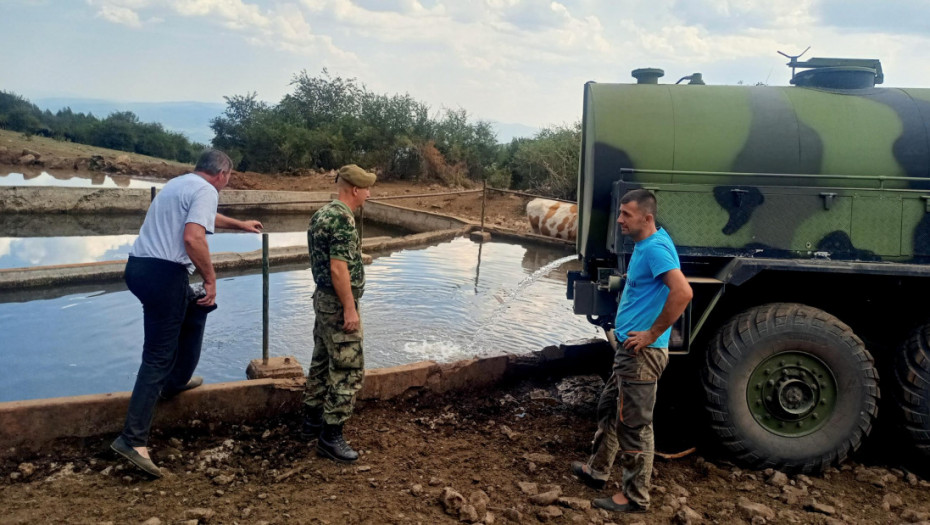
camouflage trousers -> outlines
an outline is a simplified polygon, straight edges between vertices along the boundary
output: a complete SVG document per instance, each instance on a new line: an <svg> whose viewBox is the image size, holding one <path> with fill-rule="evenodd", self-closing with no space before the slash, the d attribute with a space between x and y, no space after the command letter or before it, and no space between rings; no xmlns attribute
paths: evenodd
<svg viewBox="0 0 930 525"><path fill-rule="evenodd" d="M323 419L325 424L340 425L349 419L353 411L357 393L362 385L364 372L363 331L361 326L357 332L347 333L342 330L344 317L342 304L334 292L317 288L313 296L315 319L314 332L314 351L308 374L303 398L303 402L307 409L316 410L323 409ZM355 305L358 310L358 298L356 294Z"/></svg>
<svg viewBox="0 0 930 525"><path fill-rule="evenodd" d="M622 470L622 487L624 495L631 501L645 508L649 506L649 492L654 456L653 412L656 399L657 382L668 362L668 349L646 348L634 355L620 347L615 353L613 372L602 390L598 405L598 427L593 440L592 454L587 462L593 477L600 480L608 480L616 456L619 451Z"/></svg>

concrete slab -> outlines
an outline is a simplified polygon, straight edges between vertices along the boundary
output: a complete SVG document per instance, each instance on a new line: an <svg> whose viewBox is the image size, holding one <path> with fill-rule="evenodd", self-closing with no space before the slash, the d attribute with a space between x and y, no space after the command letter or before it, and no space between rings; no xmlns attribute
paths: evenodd
<svg viewBox="0 0 930 525"><path fill-rule="evenodd" d="M63 438L83 438L108 434L117 435L122 428L131 392L114 393L0 403L0 457L16 457L35 453ZM303 385L303 379L264 379L260 380L210 384L183 393L171 400L159 403L154 422L155 427L170 428L189 424L193 420L204 422L240 422L261 420L283 413L291 413L298 409Z"/></svg>
<svg viewBox="0 0 930 525"><path fill-rule="evenodd" d="M151 189L47 187L11 186L0 188L0 213L96 213L122 213L145 212L151 200ZM325 201L332 199L332 194L327 192L266 191L258 190L222 190L219 195L219 203L223 212L254 209L272 210L283 213L310 212L320 208L324 203L287 204L288 202Z"/></svg>
<svg viewBox="0 0 930 525"><path fill-rule="evenodd" d="M440 395L459 390L479 390L490 387L503 380L543 373L556 377L567 374L603 373L605 350L610 348L606 341L596 339L589 342L567 345L560 351L537 352L526 356L498 356L472 359L446 364L428 361L384 369L366 370L364 385L358 396L363 400L388 400L428 391ZM0 458L22 459L48 449L58 440L117 434L122 428L130 396L129 392L0 403ZM159 404L154 423L157 428L168 429L188 426L193 419L204 423L265 421L271 418L298 412L304 387L303 376L286 379L263 379L206 385L180 394L177 398Z"/></svg>
<svg viewBox="0 0 930 525"><path fill-rule="evenodd" d="M60 286L70 286L90 283L99 284L122 281L126 260L103 262L7 269L0 270L0 290L13 290L27 288L44 288ZM396 238L384 238L366 239L361 243L368 256L382 255L394 251L450 240L462 234L461 229L422 233ZM212 261L217 272L261 268L262 260L261 250L240 253L228 252L212 254ZM305 246L274 247L269 250L269 259L272 266L282 266L292 264L309 263L309 257L306 245Z"/></svg>
<svg viewBox="0 0 930 525"><path fill-rule="evenodd" d="M386 400L401 396L409 391L426 387L430 378L438 374L441 366L432 361L422 361L420 362L388 368L370 370L366 370L363 387L358 395L359 399L373 400L371 399Z"/></svg>
<svg viewBox="0 0 930 525"><path fill-rule="evenodd" d="M491 240L491 233L487 231L471 231L469 234L469 239L474 242L481 243L487 242Z"/></svg>
<svg viewBox="0 0 930 525"><path fill-rule="evenodd" d="M440 365L439 374L431 376L427 386L433 392L440 394L458 390L480 389L500 382L507 374L509 360L508 356L494 356L496 357L478 358Z"/></svg>
<svg viewBox="0 0 930 525"><path fill-rule="evenodd" d="M461 229L471 224L469 221L449 216L378 202L367 202L364 207L364 217L386 224L391 224L416 232L421 232L441 230Z"/></svg>
<svg viewBox="0 0 930 525"><path fill-rule="evenodd" d="M267 364L263 359L255 359L250 362L246 370L246 377L251 380L260 379L304 378L303 367L294 356L283 356L281 357L269 357Z"/></svg>

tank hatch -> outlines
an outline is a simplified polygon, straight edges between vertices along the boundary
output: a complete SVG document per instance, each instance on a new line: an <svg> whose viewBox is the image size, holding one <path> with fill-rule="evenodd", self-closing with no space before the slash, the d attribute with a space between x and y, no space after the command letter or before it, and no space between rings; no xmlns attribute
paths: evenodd
<svg viewBox="0 0 930 525"><path fill-rule="evenodd" d="M883 73L879 59L820 58L812 58L806 61L799 61L797 57L789 57L790 61L787 65L792 68L792 77L789 83L801 87L810 87L830 89L860 89L871 88L878 84L883 83ZM795 73L795 69L803 70Z"/></svg>

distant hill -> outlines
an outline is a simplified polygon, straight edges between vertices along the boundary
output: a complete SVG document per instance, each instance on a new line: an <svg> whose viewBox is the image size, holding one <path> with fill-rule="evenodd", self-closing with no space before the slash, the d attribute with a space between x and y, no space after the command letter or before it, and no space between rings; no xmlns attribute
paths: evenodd
<svg viewBox="0 0 930 525"><path fill-rule="evenodd" d="M137 115L142 122L159 122L168 130L183 133L191 140L209 145L214 135L209 126L211 120L222 114L226 107L225 103L195 102L131 102L96 99L47 97L30 100L39 108L55 112L68 106L75 112L91 113L95 116L102 119L114 112L123 111L130 111ZM530 138L539 132L539 128L517 123L507 123L490 121L500 143L510 143L513 138L523 137Z"/></svg>
<svg viewBox="0 0 930 525"><path fill-rule="evenodd" d="M506 123L490 121L491 125L496 133L498 143L510 143L513 138L531 138L537 134L541 129L517 123Z"/></svg>
<svg viewBox="0 0 930 525"><path fill-rule="evenodd" d="M47 109L54 112L69 106L74 112L90 113L101 119L114 112L123 111L131 111L143 122L156 122L161 124L168 130L183 133L191 140L209 145L214 135L209 126L211 120L223 113L226 107L225 103L193 102L127 102L93 99L71 98L38 98L30 101L43 110Z"/></svg>

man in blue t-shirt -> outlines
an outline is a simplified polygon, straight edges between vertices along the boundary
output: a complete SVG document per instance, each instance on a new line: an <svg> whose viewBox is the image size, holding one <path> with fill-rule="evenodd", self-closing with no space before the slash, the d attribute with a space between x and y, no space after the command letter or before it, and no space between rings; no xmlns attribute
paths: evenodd
<svg viewBox="0 0 930 525"><path fill-rule="evenodd" d="M594 499L594 506L618 512L644 512L649 506L649 489L654 453L654 439L652 421L658 380L668 361L668 344L672 324L681 316L692 297L692 290L682 271L674 244L665 230L656 227L657 204L654 195L645 189L628 191L621 200L618 221L622 233L631 237L635 243L612 333L608 334L615 349L613 372L604 387L598 404L598 428L594 437L592 454L586 463L572 462L572 472L587 485L599 489L605 486L617 452L621 453L622 491L609 498Z"/></svg>

